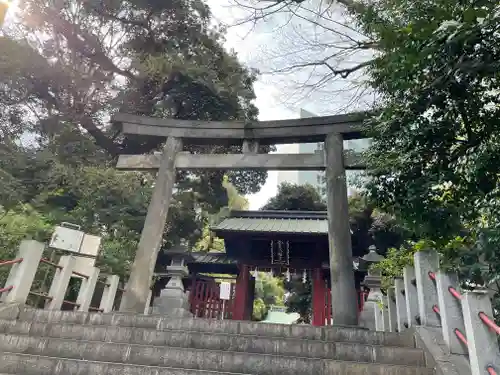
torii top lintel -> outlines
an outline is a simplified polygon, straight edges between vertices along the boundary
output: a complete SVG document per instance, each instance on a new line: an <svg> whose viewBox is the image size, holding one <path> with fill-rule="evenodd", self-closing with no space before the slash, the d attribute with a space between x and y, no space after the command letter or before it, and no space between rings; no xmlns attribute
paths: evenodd
<svg viewBox="0 0 500 375"><path fill-rule="evenodd" d="M198 143L206 143L241 144L243 139L253 139L262 144L274 144L319 142L324 140L326 135L333 132L341 133L345 139L353 139L366 138L362 135L363 123L369 116L369 112L355 112L351 113L331 116L324 116L286 120L264 121L210 121L182 120L167 118L157 118L119 113L114 115L111 120L114 125L120 128L124 134L164 137L175 137L182 138L189 142Z"/></svg>

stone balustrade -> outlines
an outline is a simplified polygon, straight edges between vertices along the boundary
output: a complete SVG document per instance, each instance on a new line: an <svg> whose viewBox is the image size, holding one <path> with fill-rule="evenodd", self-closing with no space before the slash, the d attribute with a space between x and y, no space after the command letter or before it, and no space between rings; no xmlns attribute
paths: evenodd
<svg viewBox="0 0 500 375"><path fill-rule="evenodd" d="M439 260L438 253L434 251L422 251L416 253L414 257L414 266L407 266L404 270L402 278L396 278L392 287L383 295L380 290L380 285L373 282L374 278L371 274L371 289L370 294L375 297L369 299L375 306L375 322L377 331L384 331L401 332L413 326L441 327L443 338L451 354L468 356L472 375L496 375L500 369L500 352L498 342L500 327L493 322L493 310L489 294L485 289L479 289L467 291L460 291L458 277L439 270Z"/></svg>
<svg viewBox="0 0 500 375"><path fill-rule="evenodd" d="M0 260L0 267L11 267L5 286L0 289L0 302L26 304L30 294L45 299L45 309L60 310L64 304L74 306L74 310L85 311L112 312L117 293L123 293L124 290L119 288L119 276L115 275L106 276L104 280L100 278L100 268L92 267L90 274L83 274L75 270L76 256L66 255L61 256L57 264L43 258L43 252L46 244L31 240L23 240L14 260ZM38 268L43 263L55 268L55 272L48 293L42 294L31 290ZM64 300L70 281L71 277L78 277L82 279L76 302ZM98 282L104 285L99 307L93 307L91 304Z"/></svg>

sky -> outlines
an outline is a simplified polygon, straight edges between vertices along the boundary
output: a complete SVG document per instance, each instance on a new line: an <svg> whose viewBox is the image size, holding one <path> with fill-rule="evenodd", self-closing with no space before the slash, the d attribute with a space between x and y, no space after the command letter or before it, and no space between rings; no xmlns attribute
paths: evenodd
<svg viewBox="0 0 500 375"><path fill-rule="evenodd" d="M255 103L259 110L259 120L291 119L300 117L300 109L302 108L319 115L335 114L341 112L358 110L349 101L348 95L344 95L343 91L348 85L344 82L338 81L326 86L323 91L319 89L307 94L302 93L290 100L296 90L293 83L286 83L299 81L306 72L295 72L291 75L279 74L265 74L268 70L280 68L279 64L288 63L280 58L267 60L268 56L277 56L284 49L295 49L301 41L297 33L307 35L312 39L331 38L331 35L324 35L324 30L311 27L311 24L297 20L289 21L280 17L255 24L245 23L238 26L233 26L247 14L241 7L235 6L235 0L206 0L212 11L215 20L220 23L230 25L226 37L225 47L236 51L241 62L252 68L257 68L263 73L254 86L256 97ZM267 181L258 193L247 196L252 211L258 209L277 193L277 171L269 171ZM328 16L335 20L345 21L341 9ZM290 152L290 145L279 145L276 153L283 153ZM297 54L289 57L297 60ZM298 38L298 42L293 41Z"/></svg>

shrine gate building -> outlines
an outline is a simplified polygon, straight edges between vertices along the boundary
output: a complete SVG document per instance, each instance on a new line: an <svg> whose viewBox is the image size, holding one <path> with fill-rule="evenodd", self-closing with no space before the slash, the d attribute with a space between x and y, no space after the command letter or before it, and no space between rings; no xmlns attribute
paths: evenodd
<svg viewBox="0 0 500 375"><path fill-rule="evenodd" d="M331 303L328 234L327 212L293 211L233 211L220 223L211 228L215 235L224 240L225 253L185 253L189 276L184 279L185 288L189 291L189 301L191 313L198 317L241 320L251 320L253 308L255 283L258 272L271 272L276 276L301 278L312 283L312 324L318 326L333 324L331 317L336 302ZM216 280L221 281L221 276L212 277L215 273L231 280L231 298L224 306L219 297L219 287ZM366 272L353 268L352 276L355 280L356 289L358 293L358 308L362 309L366 291L361 286ZM159 266L170 263L170 257L168 249L159 259ZM358 250L353 245L354 253ZM160 291L157 287L156 294Z"/></svg>

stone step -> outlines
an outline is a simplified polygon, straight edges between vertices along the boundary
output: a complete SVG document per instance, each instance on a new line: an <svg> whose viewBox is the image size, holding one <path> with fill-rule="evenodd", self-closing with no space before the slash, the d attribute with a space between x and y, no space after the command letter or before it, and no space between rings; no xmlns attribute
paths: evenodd
<svg viewBox="0 0 500 375"><path fill-rule="evenodd" d="M99 342L160 346L254 353L329 359L348 361L355 361L424 366L425 362L423 350L411 348L369 345L352 342L327 342L316 340L306 340L298 338L278 338L235 335L189 331L161 331L149 329L114 326L103 326L50 324L24 321L20 322L0 320L0 333L6 334L25 335L36 337L45 337L80 340Z"/></svg>
<svg viewBox="0 0 500 375"><path fill-rule="evenodd" d="M206 319L164 317L144 315L120 314L106 314L64 311L57 311L26 309L20 312L19 319L25 321L35 321L45 323L76 324L82 324L100 326L113 326L143 328L164 331L183 331L204 332L239 335L247 335L263 337L299 338L303 339L342 342L351 342L375 345L382 345L404 347L415 347L415 341L411 332L401 333L376 332L357 328L336 326L326 327L315 327L308 325L295 325L265 324L257 322Z"/></svg>
<svg viewBox="0 0 500 375"><path fill-rule="evenodd" d="M19 353L71 359L83 359L91 361L102 361L140 365L205 370L234 373L246 373L262 375L281 375L314 374L330 375L337 374L351 374L351 369L363 369L362 374L407 375L430 375L434 371L424 367L380 364L376 363L353 362L297 357L285 357L266 354L244 353L184 348L180 348L123 344L35 337L19 335L0 335L0 352Z"/></svg>
<svg viewBox="0 0 500 375"><path fill-rule="evenodd" d="M11 371L10 375L18 374L27 375L113 375L121 374L126 375L252 375L250 374L218 372L200 370L180 369L165 367L130 365L121 363L99 362L75 359L69 359L39 356L27 354L13 353L0 353L0 371Z"/></svg>

